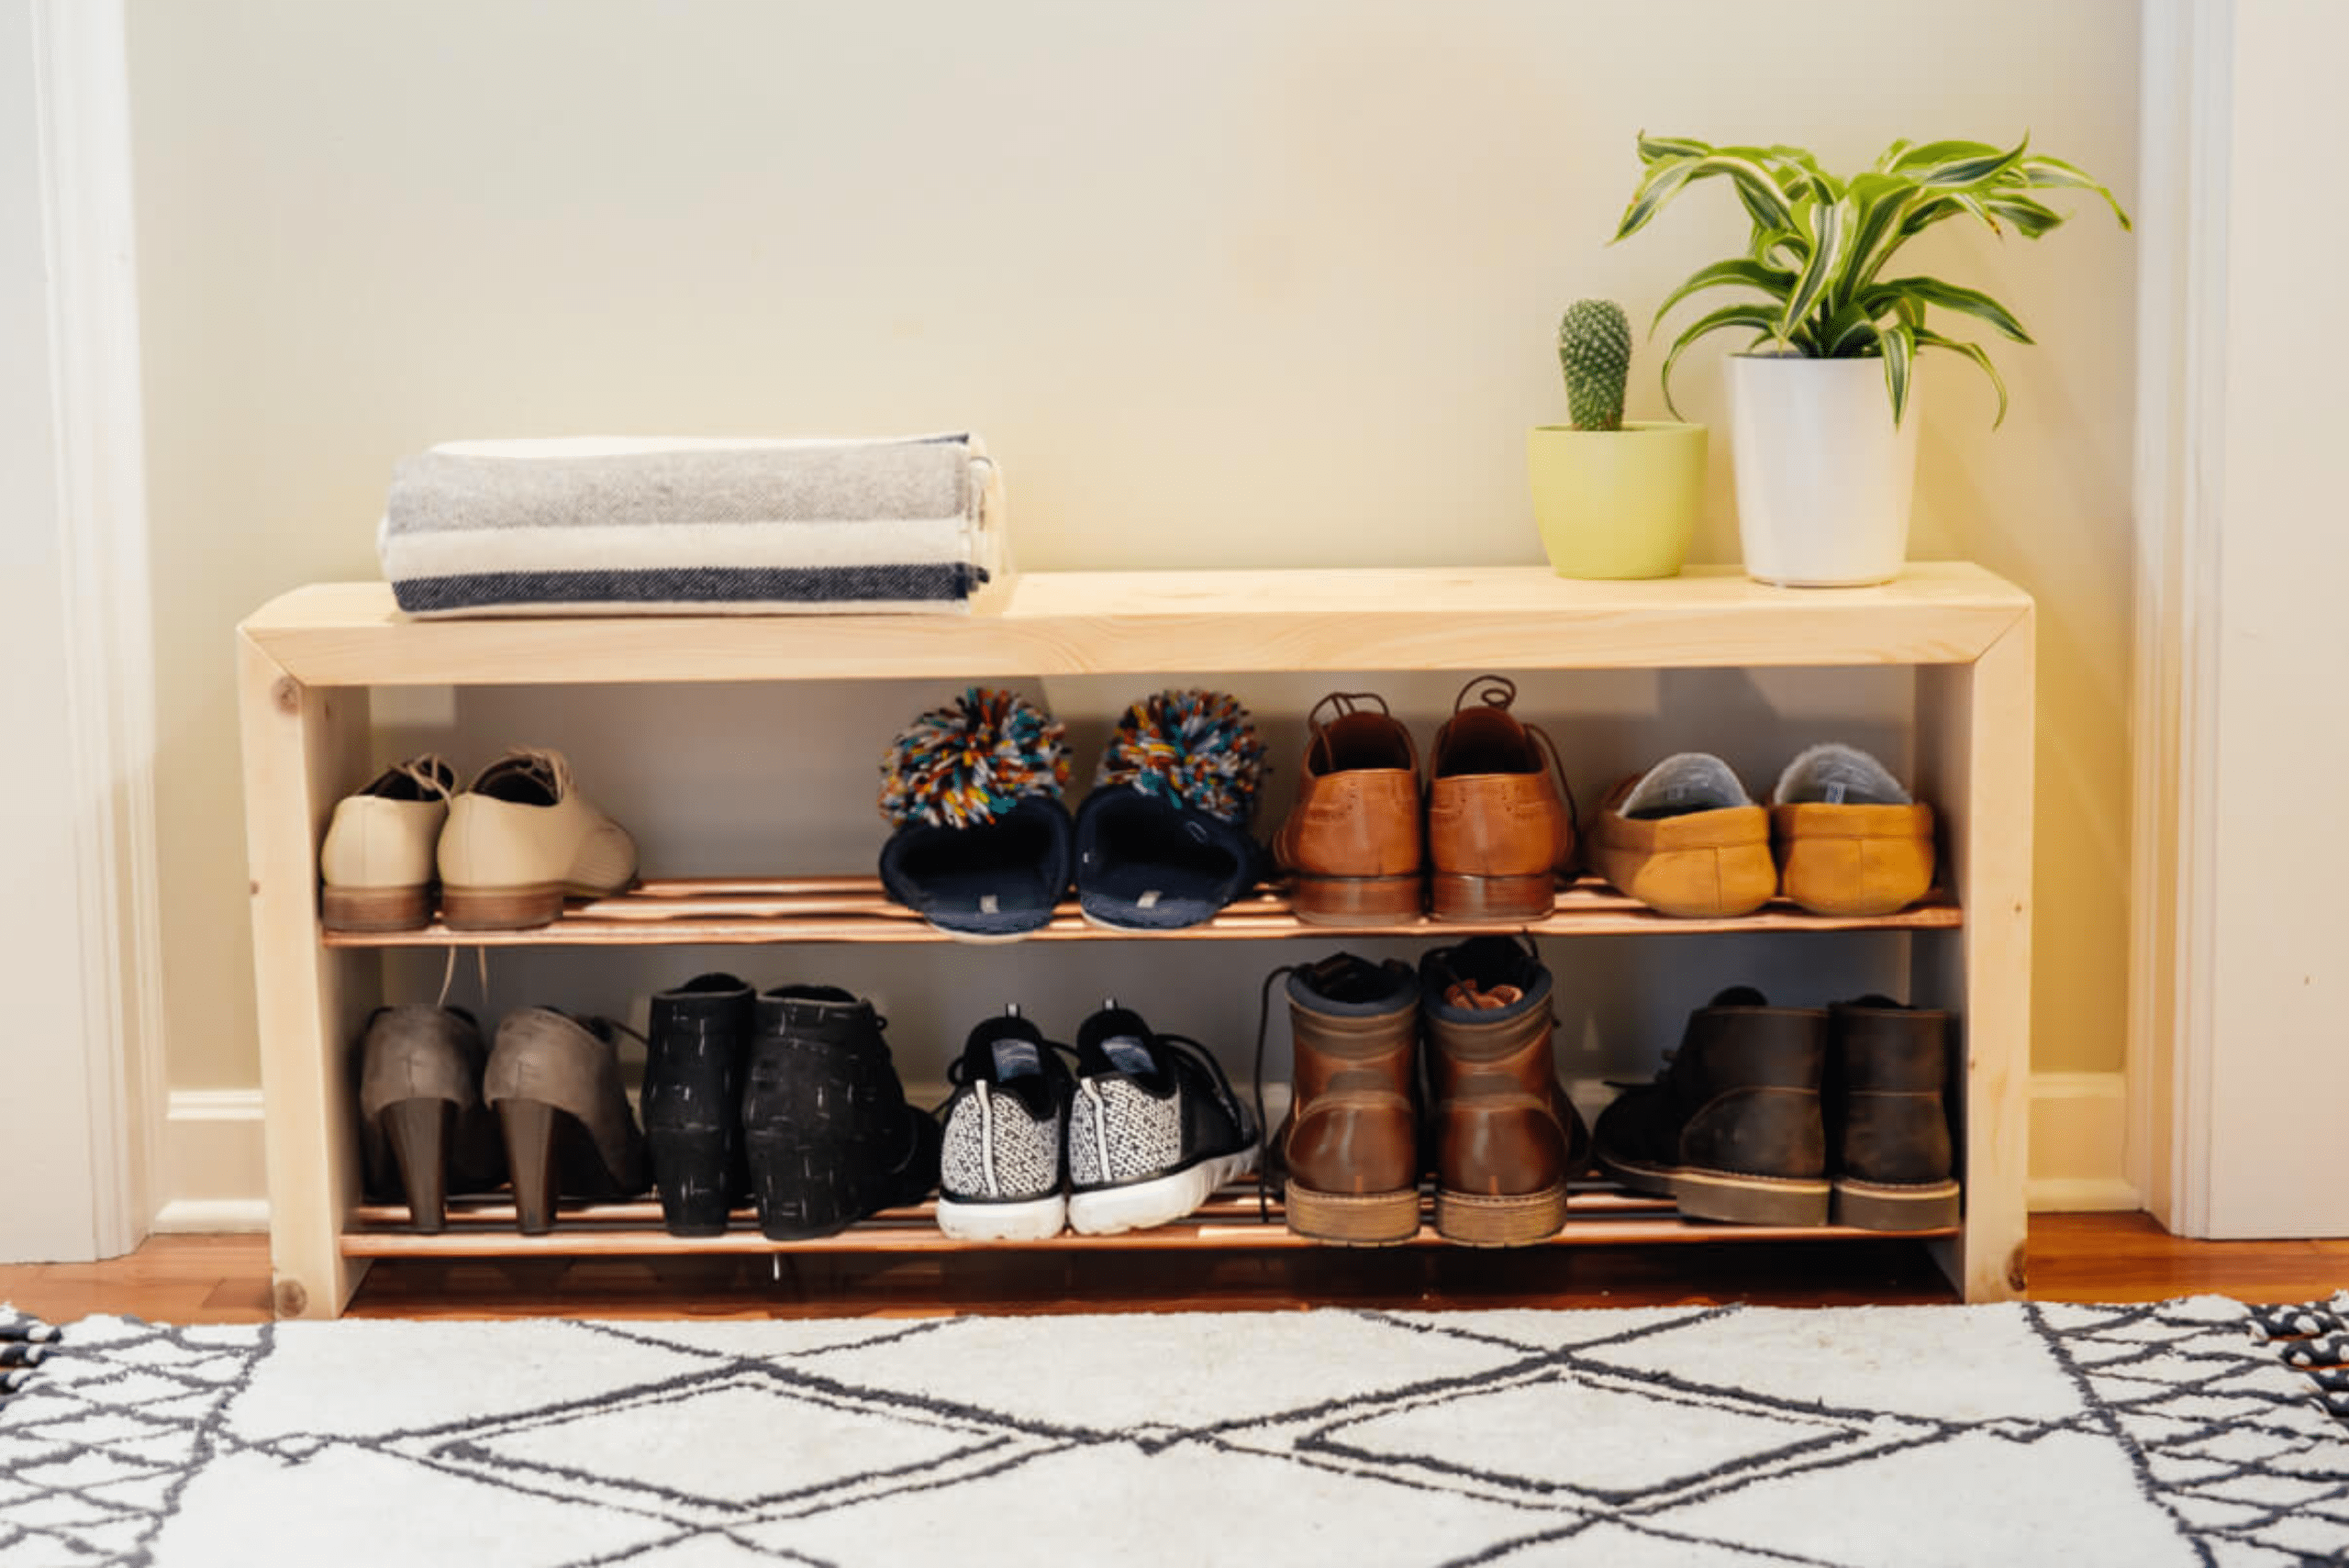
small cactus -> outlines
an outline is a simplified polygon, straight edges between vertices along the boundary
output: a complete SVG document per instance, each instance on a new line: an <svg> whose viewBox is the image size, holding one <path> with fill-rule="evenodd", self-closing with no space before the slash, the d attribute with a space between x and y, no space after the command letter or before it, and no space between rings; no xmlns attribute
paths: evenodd
<svg viewBox="0 0 2349 1568"><path fill-rule="evenodd" d="M1623 309L1612 301L1585 298L1571 305L1560 323L1558 350L1566 385L1573 425L1578 430L1609 431L1620 430L1631 350L1631 329Z"/></svg>

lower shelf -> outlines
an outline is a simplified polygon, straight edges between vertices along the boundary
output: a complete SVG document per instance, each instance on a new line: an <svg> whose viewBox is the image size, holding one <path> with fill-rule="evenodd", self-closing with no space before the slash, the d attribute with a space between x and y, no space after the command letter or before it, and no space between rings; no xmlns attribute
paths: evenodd
<svg viewBox="0 0 2349 1568"><path fill-rule="evenodd" d="M936 1228L932 1204L888 1210L834 1236L802 1241L773 1241L758 1232L751 1211L737 1210L729 1231L716 1237L675 1238L661 1229L660 1207L652 1201L565 1207L553 1232L532 1237L516 1232L514 1207L504 1200L455 1200L444 1232L423 1235L406 1229L404 1207L366 1205L353 1210L340 1246L344 1257L372 1259L450 1259L546 1256L662 1256L788 1253L1087 1251L1276 1250L1322 1246L1286 1230L1277 1199L1262 1211L1253 1187L1227 1187L1191 1217L1153 1229L1103 1236L1063 1234L1039 1240L969 1242L948 1237ZM1548 1245L1923 1240L1958 1235L1956 1228L1893 1234L1843 1227L1785 1227L1720 1224L1681 1218L1670 1200L1634 1195L1609 1184L1575 1186L1565 1227ZM1452 1246L1423 1220L1419 1233L1404 1246Z"/></svg>

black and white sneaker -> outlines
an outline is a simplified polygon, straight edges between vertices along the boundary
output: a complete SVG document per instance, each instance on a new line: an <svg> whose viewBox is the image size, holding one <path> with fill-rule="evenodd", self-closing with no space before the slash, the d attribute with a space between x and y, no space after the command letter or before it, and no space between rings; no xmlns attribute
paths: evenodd
<svg viewBox="0 0 2349 1568"><path fill-rule="evenodd" d="M1106 1234L1159 1226L1194 1212L1220 1186L1254 1170L1260 1133L1215 1058L1195 1040L1153 1032L1139 1015L1110 1001L1084 1023L1078 1036L1076 1081L1068 1129L1069 1224L1081 1234Z"/></svg>
<svg viewBox="0 0 2349 1568"><path fill-rule="evenodd" d="M1067 1214L1063 1136L1074 1084L1060 1054L1069 1048L1050 1042L1013 1008L974 1028L962 1055L948 1069L955 1091L945 1106L938 1221L941 1232L957 1239L981 1240L1036 1240L1058 1235Z"/></svg>

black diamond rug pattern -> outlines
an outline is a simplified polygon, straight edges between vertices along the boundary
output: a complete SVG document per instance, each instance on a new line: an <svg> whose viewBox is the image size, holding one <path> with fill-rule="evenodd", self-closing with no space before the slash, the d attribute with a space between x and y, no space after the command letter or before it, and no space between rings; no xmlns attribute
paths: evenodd
<svg viewBox="0 0 2349 1568"><path fill-rule="evenodd" d="M2349 1430L2310 1381L2349 1301L2270 1310L2209 1297L2150 1306L1418 1313L1192 1314L782 1322L376 1322L184 1329L97 1318L51 1332L0 1314L0 1341L50 1350L0 1407L0 1565L481 1562L539 1568L663 1565L1290 1562L1450 1565L1991 1563L2281 1565L2349 1561Z"/></svg>

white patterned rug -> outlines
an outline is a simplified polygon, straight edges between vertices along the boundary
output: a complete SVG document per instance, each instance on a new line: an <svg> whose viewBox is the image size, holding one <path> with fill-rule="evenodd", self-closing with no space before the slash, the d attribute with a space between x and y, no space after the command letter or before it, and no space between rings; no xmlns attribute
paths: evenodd
<svg viewBox="0 0 2349 1568"><path fill-rule="evenodd" d="M1193 1315L770 1322L384 1322L176 1329L111 1318L78 1322L0 1408L0 1564L442 1565L961 1564L2288 1564L2349 1555L2349 1432L2238 1303L2208 1297L2156 1307Z"/></svg>

